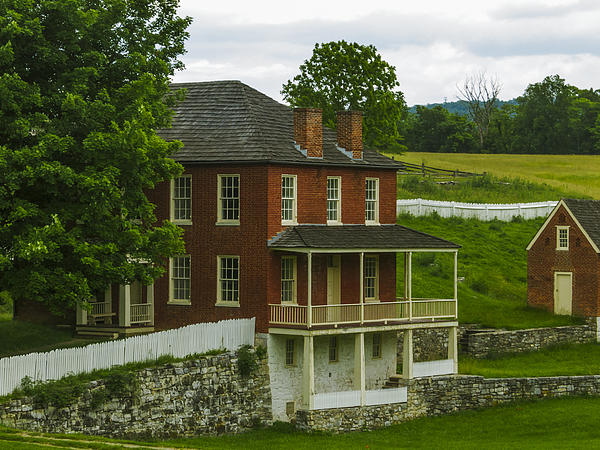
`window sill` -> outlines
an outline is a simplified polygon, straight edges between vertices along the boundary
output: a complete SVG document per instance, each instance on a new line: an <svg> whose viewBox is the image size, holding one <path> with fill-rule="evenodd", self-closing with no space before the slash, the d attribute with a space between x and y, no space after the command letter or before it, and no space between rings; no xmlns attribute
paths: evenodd
<svg viewBox="0 0 600 450"><path fill-rule="evenodd" d="M560 251L567 251L570 249L568 248L558 248L555 250Z"/></svg>
<svg viewBox="0 0 600 450"><path fill-rule="evenodd" d="M343 223L339 221L329 221L328 219L327 224L329 226L339 226L343 225Z"/></svg>
<svg viewBox="0 0 600 450"><path fill-rule="evenodd" d="M240 225L240 221L238 220L236 221L218 221L214 224L217 226L238 226Z"/></svg>
<svg viewBox="0 0 600 450"><path fill-rule="evenodd" d="M285 306L298 306L298 305L297 301L280 301L280 305Z"/></svg>
<svg viewBox="0 0 600 450"><path fill-rule="evenodd" d="M185 226L190 226L192 225L192 221L190 220L171 220L172 223L176 225Z"/></svg>
<svg viewBox="0 0 600 450"><path fill-rule="evenodd" d="M365 298L364 301L366 303L380 303L380 299L376 298Z"/></svg>
<svg viewBox="0 0 600 450"><path fill-rule="evenodd" d="M217 301L215 304L215 306L220 307L225 307L238 308L240 307L240 303L231 301L232 302L222 301Z"/></svg>
<svg viewBox="0 0 600 450"><path fill-rule="evenodd" d="M370 226L375 226L382 225L377 221L365 221L365 225Z"/></svg>
<svg viewBox="0 0 600 450"><path fill-rule="evenodd" d="M189 300L169 300L167 303L167 305L174 305L185 306L189 306L191 305L191 301Z"/></svg>
<svg viewBox="0 0 600 450"><path fill-rule="evenodd" d="M296 221L282 221L281 224L283 226L294 226L298 225L298 222Z"/></svg>

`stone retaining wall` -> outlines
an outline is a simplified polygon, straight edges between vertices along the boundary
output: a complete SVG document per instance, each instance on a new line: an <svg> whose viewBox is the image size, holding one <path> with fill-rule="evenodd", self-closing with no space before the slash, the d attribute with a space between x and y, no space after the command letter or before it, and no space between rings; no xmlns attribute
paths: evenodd
<svg viewBox="0 0 600 450"><path fill-rule="evenodd" d="M308 411L300 410L296 415L297 426L306 430L319 430L333 432L342 432L378 428L402 422L423 416L431 416L445 414L457 411L491 406L514 401L567 396L600 396L600 376L573 376L526 378L494 378L488 379L478 376L445 376L411 380L408 384L408 394L407 403L387 405Z"/></svg>
<svg viewBox="0 0 600 450"><path fill-rule="evenodd" d="M538 328L508 331L491 329L487 330L461 326L457 329L457 337L460 343L459 351L475 358L486 358L491 354L524 352L537 350L550 346L569 343L585 343L597 341L597 331L596 318L590 318L585 325ZM421 329L413 331L413 357L415 362L443 359L447 358L448 344L448 329ZM398 361L402 361L403 342L402 333L398 333Z"/></svg>
<svg viewBox="0 0 600 450"><path fill-rule="evenodd" d="M596 338L596 326L594 321L584 325L541 328L508 331L494 330L474 333L473 330L466 330L461 343L461 351L475 358L485 358L490 354L533 351L549 346L568 343L581 343L594 342Z"/></svg>
<svg viewBox="0 0 600 450"><path fill-rule="evenodd" d="M239 374L236 354L228 353L141 370L136 375L140 387L133 395L117 398L110 398L93 408L95 392L105 389L103 381L95 381L91 383L77 402L65 408L39 407L29 398L16 400L0 405L0 422L7 426L35 431L70 433L74 432L123 438L139 438L179 436L238 432L272 421L268 366L265 359L260 361L258 369L246 379Z"/></svg>

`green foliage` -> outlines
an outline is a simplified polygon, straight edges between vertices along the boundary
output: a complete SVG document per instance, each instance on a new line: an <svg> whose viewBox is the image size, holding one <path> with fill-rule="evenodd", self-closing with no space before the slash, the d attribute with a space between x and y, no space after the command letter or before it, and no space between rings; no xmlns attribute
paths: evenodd
<svg viewBox="0 0 600 450"><path fill-rule="evenodd" d="M406 106L402 92L397 90L399 84L396 77L395 68L383 60L373 45L364 45L342 41L315 44L312 56L300 66L300 73L283 85L282 92L284 99L295 107L317 107L323 109L323 123L331 128L335 126L337 111L350 109L363 111L363 138L366 145L370 147L399 150L403 149L401 132L406 112Z"/></svg>
<svg viewBox="0 0 600 450"><path fill-rule="evenodd" d="M256 356L259 360L263 360L266 356L267 358L267 349L265 346L259 345L255 348L255 352Z"/></svg>
<svg viewBox="0 0 600 450"><path fill-rule="evenodd" d="M458 318L461 323L474 323L496 328L518 329L581 323L580 319L564 316L556 316L545 311L526 307L526 275L527 271L526 246L545 219L526 220L519 222L486 222L473 219L443 218L430 216L422 217L403 215L397 221L402 225L443 238L461 245L458 256L458 276L465 279L458 284ZM451 278L454 263L452 254L437 254L431 263L431 257L417 252L413 254L412 291L414 297L429 298L453 298L453 284ZM398 267L397 288L399 293L403 292L403 265L400 260Z"/></svg>
<svg viewBox="0 0 600 450"><path fill-rule="evenodd" d="M408 123L406 135L407 146L408 150L421 152L468 153L478 151L477 141L473 124L467 117L451 113L441 106L430 108L417 105L416 114L410 116Z"/></svg>
<svg viewBox="0 0 600 450"><path fill-rule="evenodd" d="M245 345L239 348L237 355L238 359L238 368L241 376L245 378L249 377L250 375L258 369L258 363L256 354L249 345Z"/></svg>
<svg viewBox="0 0 600 450"><path fill-rule="evenodd" d="M177 17L178 0L151 0L144 2L126 2L122 0L7 0L0 4L0 207L0 286L9 290L15 301L26 298L46 303L52 311L63 311L85 301L112 283L127 283L137 279L149 283L161 274L164 258L183 251L179 229L170 223L158 224L145 192L181 172L181 167L169 157L181 144L160 139L154 130L169 126L172 113L168 106L182 95L169 95L169 77L183 66L180 59L190 19Z"/></svg>
<svg viewBox="0 0 600 450"><path fill-rule="evenodd" d="M587 344L565 344L547 348L532 352L489 355L488 359L476 359L464 355L460 355L459 366L459 373L481 375L488 377L527 377L573 375L591 375L600 374L600 345L595 343Z"/></svg>
<svg viewBox="0 0 600 450"><path fill-rule="evenodd" d="M66 407L74 402L80 397L83 392L85 387L85 383L77 382L73 382L73 377L66 377L56 381L46 382L34 382L28 377L24 377L21 382L20 390L24 396L32 397L35 403L41 407L53 406L60 408Z"/></svg>
<svg viewBox="0 0 600 450"><path fill-rule="evenodd" d="M557 200L568 195L563 191L545 184L534 183L518 178L500 178L489 175L473 177L450 179L446 179L444 185L429 176L424 177L417 175L401 175L398 177L397 190L398 198L419 198L444 201L453 201L477 203L510 203Z"/></svg>

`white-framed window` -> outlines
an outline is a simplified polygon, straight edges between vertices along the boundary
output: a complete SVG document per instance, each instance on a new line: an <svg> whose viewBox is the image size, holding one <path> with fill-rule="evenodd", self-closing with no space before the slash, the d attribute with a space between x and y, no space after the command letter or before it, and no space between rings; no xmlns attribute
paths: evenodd
<svg viewBox="0 0 600 450"><path fill-rule="evenodd" d="M338 340L337 336L330 336L329 341L329 362L337 362L338 360Z"/></svg>
<svg viewBox="0 0 600 450"><path fill-rule="evenodd" d="M170 258L170 295L169 302L171 303L188 304L191 302L191 255L179 255Z"/></svg>
<svg viewBox="0 0 600 450"><path fill-rule="evenodd" d="M379 178L366 178L365 189L365 224L379 224Z"/></svg>
<svg viewBox="0 0 600 450"><path fill-rule="evenodd" d="M282 175L281 192L281 212L282 224L297 224L297 179L296 175Z"/></svg>
<svg viewBox="0 0 600 450"><path fill-rule="evenodd" d="M221 175L218 175L218 192L217 213L218 223L225 224L239 224L240 210L240 176L236 174L225 174Z"/></svg>
<svg viewBox="0 0 600 450"><path fill-rule="evenodd" d="M281 256L281 303L296 303L297 299L297 284L296 279L297 275L296 260L296 256Z"/></svg>
<svg viewBox="0 0 600 450"><path fill-rule="evenodd" d="M285 365L288 366L294 366L296 361L295 348L295 340L293 339L286 339L285 342Z"/></svg>
<svg viewBox="0 0 600 450"><path fill-rule="evenodd" d="M372 336L372 358L376 359L377 358L381 358L382 356L382 334L380 333L374 333Z"/></svg>
<svg viewBox="0 0 600 450"><path fill-rule="evenodd" d="M556 227L557 231L557 245L556 249L559 250L568 250L569 248L569 226L558 226Z"/></svg>
<svg viewBox="0 0 600 450"><path fill-rule="evenodd" d="M331 224L332 223L341 223L341 177L327 177L327 222Z"/></svg>
<svg viewBox="0 0 600 450"><path fill-rule="evenodd" d="M239 306L239 256L218 256L217 259L218 272L217 291L217 304L225 306Z"/></svg>
<svg viewBox="0 0 600 450"><path fill-rule="evenodd" d="M378 299L378 282L379 272L378 255L370 255L364 257L364 294L365 300L369 300L373 301Z"/></svg>
<svg viewBox="0 0 600 450"><path fill-rule="evenodd" d="M171 180L171 220L176 223L191 223L192 217L192 179L191 175L184 175Z"/></svg>

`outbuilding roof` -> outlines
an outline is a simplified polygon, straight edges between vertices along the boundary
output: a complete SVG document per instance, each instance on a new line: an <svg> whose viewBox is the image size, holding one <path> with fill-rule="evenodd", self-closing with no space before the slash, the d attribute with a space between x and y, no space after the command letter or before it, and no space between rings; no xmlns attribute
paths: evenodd
<svg viewBox="0 0 600 450"><path fill-rule="evenodd" d="M356 160L349 157L336 147L336 131L327 128L323 128L323 158L309 159L296 148L294 140L293 111L290 107L279 103L262 93L238 81L213 81L209 82L181 83L172 84L172 89L186 89L186 98L176 106L171 128L159 130L158 134L167 140L180 140L185 145L172 157L181 164L252 163L256 162L313 165L325 165L393 169L397 170L402 164L384 156L373 150L364 149L362 160Z"/></svg>
<svg viewBox="0 0 600 450"><path fill-rule="evenodd" d="M527 247L527 251L531 248L561 206L565 207L567 211L578 225L594 249L600 253L600 200L580 199L562 199L550 214L543 225L538 231Z"/></svg>
<svg viewBox="0 0 600 450"><path fill-rule="evenodd" d="M370 250L451 250L460 249L459 245L443 239L396 224L387 225L344 225L338 226L316 225L300 225L290 227L268 241L268 247L276 249L293 249Z"/></svg>

